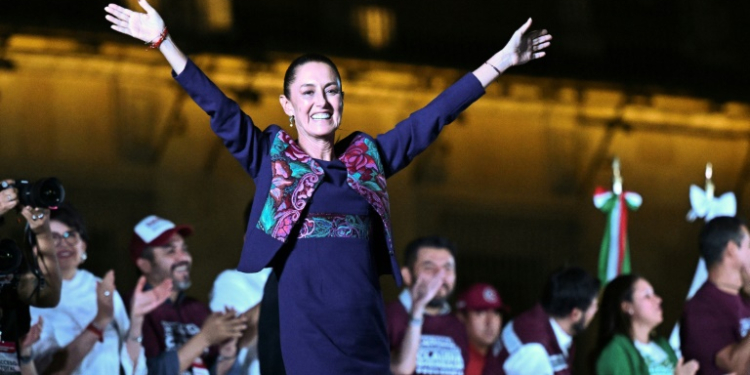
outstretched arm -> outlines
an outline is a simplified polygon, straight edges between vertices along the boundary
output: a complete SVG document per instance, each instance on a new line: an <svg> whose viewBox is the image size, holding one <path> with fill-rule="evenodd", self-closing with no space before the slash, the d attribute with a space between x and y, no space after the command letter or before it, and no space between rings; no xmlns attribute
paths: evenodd
<svg viewBox="0 0 750 375"><path fill-rule="evenodd" d="M115 4L110 4L104 9L109 14L104 17L112 23L111 28L119 32L143 41L148 44L159 41L163 32L166 33L163 40L159 45L159 49L178 76L183 71L187 63L187 58L174 43L168 33L164 22L162 18L146 0L139 0L138 3L147 13L139 13Z"/></svg>
<svg viewBox="0 0 750 375"><path fill-rule="evenodd" d="M507 69L513 66L521 65L533 60L546 56L543 50L549 46L552 36L545 30L536 30L528 31L533 21L530 17L526 23L519 28L513 35L504 48L498 52L474 71L473 73L485 88Z"/></svg>

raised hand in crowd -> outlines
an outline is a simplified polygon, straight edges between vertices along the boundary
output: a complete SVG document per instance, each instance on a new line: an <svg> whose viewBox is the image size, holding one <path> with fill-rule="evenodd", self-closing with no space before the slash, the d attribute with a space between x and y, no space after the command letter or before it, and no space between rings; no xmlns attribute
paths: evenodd
<svg viewBox="0 0 750 375"><path fill-rule="evenodd" d="M20 363L21 375L38 375L34 362L31 360L33 355L32 352L32 345L40 339L43 326L43 318L40 317L36 324L31 326L27 334L22 337L19 347L20 351L19 353L21 359Z"/></svg>
<svg viewBox="0 0 750 375"><path fill-rule="evenodd" d="M421 273L411 289L412 305L411 315L413 318L422 316L427 305L436 295L437 293L443 285L446 272L445 269L440 269L436 274L429 274L425 272Z"/></svg>
<svg viewBox="0 0 750 375"><path fill-rule="evenodd" d="M229 339L237 339L241 337L243 332L247 327L246 318L242 315L238 315L234 309L227 309L227 312L214 312L204 322L200 333L210 345L215 345L220 344Z"/></svg>
<svg viewBox="0 0 750 375"><path fill-rule="evenodd" d="M17 194L18 192L16 188L12 186L15 182L12 180L4 180L3 182L8 186L7 188L0 190L0 216L4 215L7 212L16 207L18 203Z"/></svg>
<svg viewBox="0 0 750 375"><path fill-rule="evenodd" d="M695 360L691 360L687 362L684 362L684 358L680 357L674 371L674 375L695 375L699 369L699 363Z"/></svg>
<svg viewBox="0 0 750 375"><path fill-rule="evenodd" d="M104 330L114 318L114 310L113 295L115 288L115 276L113 270L109 270L101 281L97 283L96 290L97 308L98 308L96 316L93 321L94 325L101 330Z"/></svg>
<svg viewBox="0 0 750 375"><path fill-rule="evenodd" d="M162 283L147 291L143 290L146 283L146 276L141 276L138 281L131 300L131 325L134 318L141 318L152 311L157 307L163 303L169 298L172 291L172 279L165 279Z"/></svg>

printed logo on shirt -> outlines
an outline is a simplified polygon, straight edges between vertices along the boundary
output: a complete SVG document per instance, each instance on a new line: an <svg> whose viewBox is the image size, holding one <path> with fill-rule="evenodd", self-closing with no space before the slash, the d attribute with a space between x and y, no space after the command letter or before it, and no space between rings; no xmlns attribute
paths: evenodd
<svg viewBox="0 0 750 375"><path fill-rule="evenodd" d="M164 329L166 351L167 350L181 347L194 336L200 332L200 327L192 323L186 323L162 321L162 325Z"/></svg>
<svg viewBox="0 0 750 375"><path fill-rule="evenodd" d="M181 347L194 336L200 332L200 327L192 323L186 323L162 321L162 325L164 329L165 343L166 350L174 349L178 349ZM199 355L188 370L182 373L182 375L208 375L208 372Z"/></svg>
<svg viewBox="0 0 750 375"><path fill-rule="evenodd" d="M4 342L0 341L0 374L20 374L20 365L17 359L16 348L15 343L11 342Z"/></svg>
<svg viewBox="0 0 750 375"><path fill-rule="evenodd" d="M446 336L428 335L423 334L421 338L417 359L416 373L421 374L448 375L464 375L464 362L461 350L452 338Z"/></svg>
<svg viewBox="0 0 750 375"><path fill-rule="evenodd" d="M743 318L739 320L740 329L740 333L741 337L745 337L748 333L750 330L750 318Z"/></svg>

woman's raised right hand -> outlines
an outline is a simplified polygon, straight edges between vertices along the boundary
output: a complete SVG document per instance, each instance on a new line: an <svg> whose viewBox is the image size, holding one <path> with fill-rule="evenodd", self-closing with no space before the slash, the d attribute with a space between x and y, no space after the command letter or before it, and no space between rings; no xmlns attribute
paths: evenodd
<svg viewBox="0 0 750 375"><path fill-rule="evenodd" d="M141 40L147 43L154 42L159 38L165 27L164 21L161 17L150 5L146 0L139 0L138 3L147 13L139 13L115 4L110 4L105 7L105 11L109 14L104 17L113 24L111 28L119 32Z"/></svg>

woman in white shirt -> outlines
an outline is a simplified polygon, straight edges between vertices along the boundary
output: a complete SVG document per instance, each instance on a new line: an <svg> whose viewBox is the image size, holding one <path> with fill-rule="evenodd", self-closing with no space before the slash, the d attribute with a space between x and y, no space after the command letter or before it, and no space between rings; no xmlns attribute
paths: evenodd
<svg viewBox="0 0 750 375"><path fill-rule="evenodd" d="M650 283L645 279L636 275L631 274L619 276L608 283L603 293L600 309L600 329L597 347L600 351L596 357L596 375L694 375L698 369L698 364L694 359L684 364L682 359L678 359L666 339L655 334L654 330L663 320L661 304L662 300L655 292Z"/></svg>
<svg viewBox="0 0 750 375"><path fill-rule="evenodd" d="M145 278L141 277L134 292L129 317L122 299L114 285L114 271L109 271L102 280L89 272L78 268L86 259L88 236L83 218L71 205L64 204L52 211L50 223L63 281L60 303L57 307L49 309L31 308L32 321L37 321L41 315L45 322L40 339L33 347L34 360L40 372L83 374L119 374L121 367L126 375L147 373L144 353L140 342L143 316L162 303L170 295L171 279L144 293Z"/></svg>

